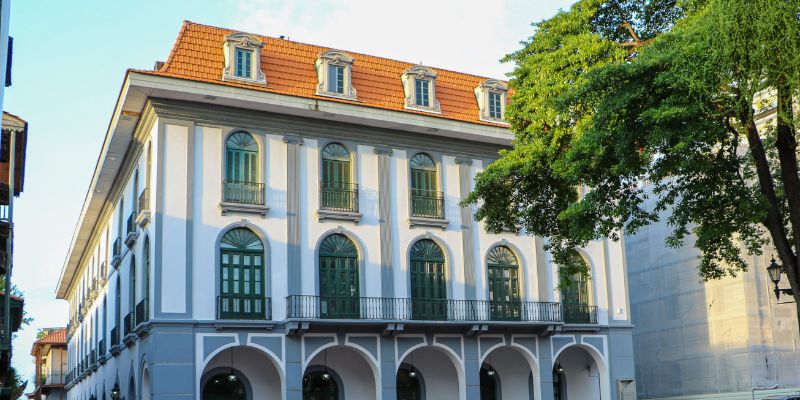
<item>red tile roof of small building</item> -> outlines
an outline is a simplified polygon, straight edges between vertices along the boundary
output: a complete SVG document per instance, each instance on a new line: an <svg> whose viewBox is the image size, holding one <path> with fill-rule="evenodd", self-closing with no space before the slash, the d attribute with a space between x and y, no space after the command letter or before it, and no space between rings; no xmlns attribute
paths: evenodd
<svg viewBox="0 0 800 400"><path fill-rule="evenodd" d="M404 71L415 64L384 58L349 52L355 59L352 69L352 84L358 94L358 101L326 97L316 95L317 78L315 64L318 54L331 49L289 40L257 35L265 44L261 53L261 68L266 77L267 85L222 80L224 64L223 48L225 37L237 31L185 21L167 60L159 70L131 70L141 73L224 85L306 98L345 103L410 113L420 114L473 123L505 127L505 125L480 120L478 104L473 89L488 78L436 68L436 95L441 107L441 115L405 109L404 93L401 78Z"/></svg>
<svg viewBox="0 0 800 400"><path fill-rule="evenodd" d="M59 344L66 345L67 341L66 339L67 335L67 328L61 328L54 331L43 337L35 342L35 344L41 344L39 345L50 344Z"/></svg>

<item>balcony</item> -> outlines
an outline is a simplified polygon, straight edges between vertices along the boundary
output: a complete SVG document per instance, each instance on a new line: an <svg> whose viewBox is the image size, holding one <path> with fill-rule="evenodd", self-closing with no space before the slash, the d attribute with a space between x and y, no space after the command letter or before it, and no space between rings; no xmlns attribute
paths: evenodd
<svg viewBox="0 0 800 400"><path fill-rule="evenodd" d="M271 320L271 299L269 298L225 296L217 296L217 319L248 320Z"/></svg>
<svg viewBox="0 0 800 400"><path fill-rule="evenodd" d="M363 215L359 211L359 205L358 201L359 195L359 189L358 184L339 182L323 182L320 183L320 190L319 195L320 203L318 213L318 220L326 219L352 221L358 223Z"/></svg>
<svg viewBox="0 0 800 400"><path fill-rule="evenodd" d="M370 320L431 321L471 322L510 321L552 323L561 322L561 309L559 303L547 302L501 302L478 300L440 300L396 298L362 297L358 298L346 297L325 297L305 295L287 296L287 318L306 319L347 319Z"/></svg>
<svg viewBox="0 0 800 400"><path fill-rule="evenodd" d="M148 299L146 298L139 302L136 306L135 311L135 320L137 326L148 321L149 321L149 316Z"/></svg>
<svg viewBox="0 0 800 400"><path fill-rule="evenodd" d="M132 212L127 219L126 228L127 226L126 233L125 243L130 249L134 245L136 240L138 237L138 226L135 221L136 221L136 212Z"/></svg>
<svg viewBox="0 0 800 400"><path fill-rule="evenodd" d="M445 220L444 207L444 196L442 192L428 190L412 189L410 195L410 216L409 221L411 226L430 226L445 229L449 222Z"/></svg>
<svg viewBox="0 0 800 400"><path fill-rule="evenodd" d="M137 216L135 221L140 227L144 228L150 220L151 216L149 208L150 208L150 188L146 186L142 191L139 196L138 201L138 211Z"/></svg>
<svg viewBox="0 0 800 400"><path fill-rule="evenodd" d="M597 324L597 306L593 306L580 304L562 304L565 324Z"/></svg>
<svg viewBox="0 0 800 400"><path fill-rule="evenodd" d="M101 339L98 343L98 362L102 365L104 365L107 358L106 355L106 344L105 339Z"/></svg>
<svg viewBox="0 0 800 400"><path fill-rule="evenodd" d="M265 204L264 195L266 186L262 183L224 180L222 185L223 199L220 203L221 214L226 216L229 212L248 213L259 214L263 217L265 217L269 209Z"/></svg>
<svg viewBox="0 0 800 400"><path fill-rule="evenodd" d="M121 262L122 258L122 241L121 237L117 237L113 243L112 248L112 259L111 264L113 268L118 268Z"/></svg>
<svg viewBox="0 0 800 400"><path fill-rule="evenodd" d="M119 327L115 327L111 329L110 340L110 344L111 346L109 350L114 357L120 353L120 336Z"/></svg>
<svg viewBox="0 0 800 400"><path fill-rule="evenodd" d="M135 327L136 321L134 312L129 312L124 318L124 335L123 340L124 344L128 346L132 345L135 341L136 337L135 332Z"/></svg>

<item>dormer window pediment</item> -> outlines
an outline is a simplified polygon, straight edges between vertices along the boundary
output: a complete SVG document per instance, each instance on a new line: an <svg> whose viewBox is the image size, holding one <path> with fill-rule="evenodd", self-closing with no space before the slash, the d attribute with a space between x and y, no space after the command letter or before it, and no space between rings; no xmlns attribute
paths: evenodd
<svg viewBox="0 0 800 400"><path fill-rule="evenodd" d="M357 100L357 93L352 84L352 66L354 63L354 58L345 52L337 50L329 50L319 54L315 64L316 68L318 81L316 95L341 98L351 100Z"/></svg>
<svg viewBox="0 0 800 400"><path fill-rule="evenodd" d="M405 101L404 108L421 111L441 113L441 108L436 96L436 83L437 73L431 68L419 65L415 65L406 69L401 77L404 91L404 95Z"/></svg>
<svg viewBox="0 0 800 400"><path fill-rule="evenodd" d="M502 81L494 79L489 79L482 82L474 89L479 108L479 118L484 121L505 123L505 111L507 99L508 87L506 83Z"/></svg>
<svg viewBox="0 0 800 400"><path fill-rule="evenodd" d="M224 55L224 66L222 79L225 81L241 81L258 84L266 84L266 79L260 65L261 55L261 51L265 43L260 40L257 36L250 34L238 32L226 36L223 49Z"/></svg>

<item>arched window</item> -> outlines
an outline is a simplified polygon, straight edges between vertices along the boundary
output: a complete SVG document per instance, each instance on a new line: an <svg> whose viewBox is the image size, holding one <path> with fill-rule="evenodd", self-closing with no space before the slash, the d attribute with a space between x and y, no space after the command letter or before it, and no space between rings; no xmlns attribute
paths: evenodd
<svg viewBox="0 0 800 400"><path fill-rule="evenodd" d="M247 400L247 392L243 380L234 373L222 373L215 375L208 379L203 388L202 396L202 400Z"/></svg>
<svg viewBox="0 0 800 400"><path fill-rule="evenodd" d="M310 371L312 372L307 372L303 378L303 400L338 400L338 385L331 375L331 374L325 371Z"/></svg>
<svg viewBox="0 0 800 400"><path fill-rule="evenodd" d="M498 377L496 372L489 364L483 364L480 370L480 400L495 400L500 398L499 393Z"/></svg>
<svg viewBox="0 0 800 400"><path fill-rule="evenodd" d="M351 183L351 159L349 151L342 145L338 143L330 143L323 148L322 153L322 162L321 193L320 200L322 209L345 211L357 211L357 186Z"/></svg>
<svg viewBox="0 0 800 400"><path fill-rule="evenodd" d="M444 253L439 245L430 239L423 239L416 242L410 250L412 307L412 315L413 319L432 320L447 319L447 300L445 266L445 260Z"/></svg>
<svg viewBox="0 0 800 400"><path fill-rule="evenodd" d="M149 307L150 273L151 262L150 253L149 237L145 237L143 249L144 264L143 269L143 277L142 298L143 308L141 316L143 322L149 320Z"/></svg>
<svg viewBox="0 0 800 400"><path fill-rule="evenodd" d="M228 136L226 143L226 169L224 185L224 201L229 202L262 205L264 204L263 193L263 185L259 179L259 149L254 137L249 133L242 131L238 131Z"/></svg>
<svg viewBox="0 0 800 400"><path fill-rule="evenodd" d="M519 289L519 270L517 258L511 250L505 246L496 246L490 250L487 256L487 268L491 314L492 320L518 320L521 316L521 309Z"/></svg>
<svg viewBox="0 0 800 400"><path fill-rule="evenodd" d="M430 156L424 153L418 153L410 160L411 190L411 210L412 216L419 217L440 219L444 217L443 206L443 195L438 191L437 174L436 164Z"/></svg>
<svg viewBox="0 0 800 400"><path fill-rule="evenodd" d="M419 373L408 367L403 366L398 369L396 380L396 388L397 400L422 400L422 393Z"/></svg>
<svg viewBox="0 0 800 400"><path fill-rule="evenodd" d="M246 228L233 228L222 237L220 245L220 296L218 300L218 319L265 319L266 304L264 293L264 245L259 237L252 231Z"/></svg>
<svg viewBox="0 0 800 400"><path fill-rule="evenodd" d="M589 287L588 277L581 273L577 273L567 276L561 276L561 281L560 290L564 321L568 323L591 323L593 310L590 306L591 302ZM577 251L573 250L568 255L568 263L576 263L578 270L588 271L589 267L584 258Z"/></svg>
<svg viewBox="0 0 800 400"><path fill-rule="evenodd" d="M131 257L129 272L129 302L128 315L126 319L127 324L125 333L126 335L134 330L136 323L135 319L136 297L137 288L136 265L136 260L134 254Z"/></svg>
<svg viewBox="0 0 800 400"><path fill-rule="evenodd" d="M121 280L119 272L117 275L115 295L115 331L116 335L112 335L112 346L120 343L120 334L121 336L120 328L122 320L121 319Z"/></svg>
<svg viewBox="0 0 800 400"><path fill-rule="evenodd" d="M359 318L359 289L358 252L356 246L347 236L340 234L331 234L321 241L319 252L319 277L320 299L320 314L322 318Z"/></svg>

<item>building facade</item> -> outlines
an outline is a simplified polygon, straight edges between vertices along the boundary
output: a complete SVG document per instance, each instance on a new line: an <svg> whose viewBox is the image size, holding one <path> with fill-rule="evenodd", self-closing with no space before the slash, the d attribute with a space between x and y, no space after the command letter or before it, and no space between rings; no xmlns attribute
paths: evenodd
<svg viewBox="0 0 800 400"><path fill-rule="evenodd" d="M32 346L31 354L34 358L35 372L32 392L26 395L31 400L66 400L65 379L68 371L67 354L66 328L51 328L40 331L40 337Z"/></svg>
<svg viewBox="0 0 800 400"><path fill-rule="evenodd" d="M591 399L636 398L623 243L601 240L577 251L591 269L591 280L577 280L568 294L558 292L558 271L539 238L512 232L489 234L472 217L472 209L458 204L472 188L473 179L513 138L503 120L508 89L502 81L185 22L168 60L147 71L128 71L59 282L57 296L70 302L68 399L137 399Z"/></svg>

